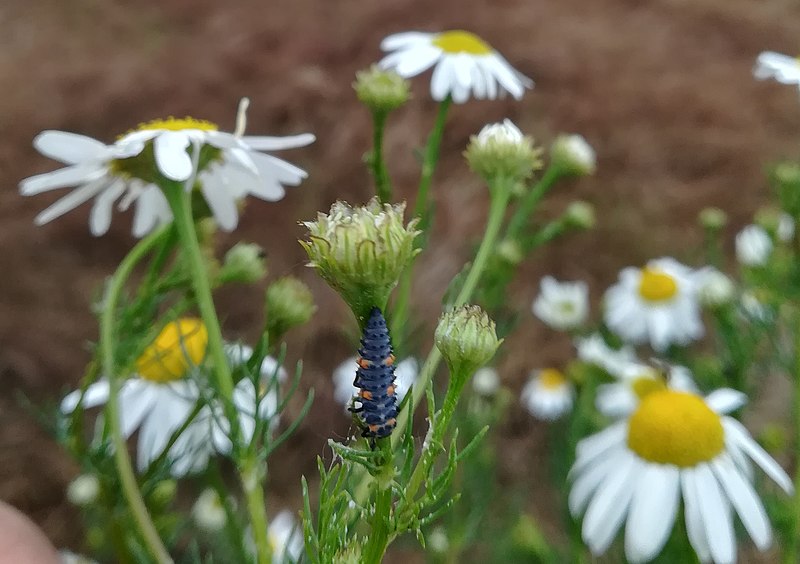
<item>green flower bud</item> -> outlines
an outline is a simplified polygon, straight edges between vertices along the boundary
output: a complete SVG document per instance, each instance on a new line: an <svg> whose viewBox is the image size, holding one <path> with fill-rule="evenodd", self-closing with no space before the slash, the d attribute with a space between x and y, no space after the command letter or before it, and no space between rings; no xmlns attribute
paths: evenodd
<svg viewBox="0 0 800 564"><path fill-rule="evenodd" d="M436 345L447 363L453 380L460 386L479 368L488 363L494 355L502 341L497 339L495 324L489 317L487 313L478 306L472 305L466 305L446 312L442 315L436 328L434 337Z"/></svg>
<svg viewBox="0 0 800 564"><path fill-rule="evenodd" d="M596 155L594 150L588 143L583 136L576 134L563 134L558 136L552 145L550 154L552 164L565 174L580 176L593 175L596 170Z"/></svg>
<svg viewBox="0 0 800 564"><path fill-rule="evenodd" d="M266 307L267 327L271 340L281 336L294 327L302 325L308 322L316 311L313 295L305 283L292 276L286 276L270 284L266 292Z"/></svg>
<svg viewBox="0 0 800 564"><path fill-rule="evenodd" d="M698 216L698 220L701 226L709 230L716 231L720 230L727 224L728 218L726 213L721 209L714 207L709 207L702 209Z"/></svg>
<svg viewBox="0 0 800 564"><path fill-rule="evenodd" d="M780 210L773 207L761 207L756 213L754 217L755 223L763 228L770 233L773 234L777 233L781 219L782 213Z"/></svg>
<svg viewBox="0 0 800 564"><path fill-rule="evenodd" d="M564 219L569 226L580 229L590 229L595 226L596 220L593 205L585 201L579 200L570 203L567 208L564 215Z"/></svg>
<svg viewBox="0 0 800 564"><path fill-rule="evenodd" d="M413 241L420 232L416 230L417 218L406 224L402 223L405 204L381 204L374 197L366 206L354 208L343 202L336 201L328 214L319 213L316 221L302 222L309 232L307 241L299 241L310 257L310 264L329 285L339 293L352 309L361 324L366 321L372 306L384 310L391 290L396 286L400 276L418 252Z"/></svg>
<svg viewBox="0 0 800 564"><path fill-rule="evenodd" d="M508 239L504 239L497 245L496 252L499 258L501 258L503 261L512 265L518 265L524 258L524 252L520 244L516 240Z"/></svg>
<svg viewBox="0 0 800 564"><path fill-rule="evenodd" d="M363 562L361 554L362 554L362 545L366 545L366 538L361 542L351 542L348 547L344 548L334 556L333 564L360 564Z"/></svg>
<svg viewBox="0 0 800 564"><path fill-rule="evenodd" d="M177 481L170 479L164 480L157 483L154 488L152 494L152 500L156 505L165 506L172 502L175 497L177 490Z"/></svg>
<svg viewBox="0 0 800 564"><path fill-rule="evenodd" d="M368 107L372 112L386 113L401 106L410 99L410 82L393 71L383 70L377 65L372 65L369 69L356 72L356 80L353 84L358 99Z"/></svg>
<svg viewBox="0 0 800 564"><path fill-rule="evenodd" d="M225 281L230 281L246 283L254 283L259 281L265 277L267 273L266 262L266 255L262 247L256 244L252 243L239 242L230 249L225 255L224 260L218 276Z"/></svg>
<svg viewBox="0 0 800 564"><path fill-rule="evenodd" d="M530 177L534 171L542 167L541 155L543 150L534 147L532 138L524 135L510 120L506 119L503 123L496 123L485 126L477 136L472 136L464 155L471 169L479 175L490 184L499 179L505 179L513 181L519 181Z"/></svg>

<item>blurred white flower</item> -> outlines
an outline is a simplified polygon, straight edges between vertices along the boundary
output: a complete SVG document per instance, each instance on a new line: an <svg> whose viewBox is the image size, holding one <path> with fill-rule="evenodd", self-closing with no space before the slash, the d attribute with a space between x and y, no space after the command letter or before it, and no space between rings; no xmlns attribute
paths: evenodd
<svg viewBox="0 0 800 564"><path fill-rule="evenodd" d="M95 502L100 492L100 484L96 475L92 474L82 474L77 477L68 485L66 495L70 503L79 507L83 507L91 504Z"/></svg>
<svg viewBox="0 0 800 564"><path fill-rule="evenodd" d="M644 268L626 268L620 274L618 283L607 290L605 297L605 324L626 341L635 344L649 343L656 351L663 352L672 344L685 345L702 337L704 331L701 319L696 287L691 269L671 258L650 260Z"/></svg>
<svg viewBox="0 0 800 564"><path fill-rule="evenodd" d="M730 389L719 389L705 398L689 393L670 390L657 391L646 396L631 416L578 443L576 461L570 473L572 485L569 497L570 512L577 517L583 513L582 537L594 555L605 553L625 521L625 554L630 563L642 563L653 559L662 549L671 534L682 499L686 528L690 542L701 562L733 563L736 559L736 542L733 523L733 509L758 548L762 551L771 545L771 528L764 508L748 477L751 458L787 493L794 491L791 479L777 463L752 439L741 423L725 415L746 403L745 395Z"/></svg>
<svg viewBox="0 0 800 564"><path fill-rule="evenodd" d="M670 366L665 376L662 371L637 361L629 364L616 376L617 380L612 383L598 385L595 403L597 410L607 416L615 418L628 415L635 410L644 397L654 392L669 389L696 393L697 389L690 372L687 368L680 366Z"/></svg>
<svg viewBox="0 0 800 564"><path fill-rule="evenodd" d="M299 562L303 552L304 546L302 530L302 524L298 523L291 511L287 510L282 510L271 521L268 528L268 534L272 550L273 561L277 564L288 562Z"/></svg>
<svg viewBox="0 0 800 564"><path fill-rule="evenodd" d="M74 553L68 550L60 550L59 555L61 560L61 564L97 564L96 561L86 556Z"/></svg>
<svg viewBox="0 0 800 564"><path fill-rule="evenodd" d="M199 529L212 533L221 531L227 523L227 514L223 502L220 498L216 490L209 488L202 491L192 508L192 516Z"/></svg>
<svg viewBox="0 0 800 564"><path fill-rule="evenodd" d="M635 353L632 347L625 345L618 349L613 349L607 345L604 338L598 333L594 333L588 337L575 339L575 345L577 350L578 358L582 361L596 365L602 368L612 376L619 377L627 365L637 361Z"/></svg>
<svg viewBox="0 0 800 564"><path fill-rule="evenodd" d="M763 266L767 262L772 251L773 245L772 241L768 233L761 227L757 225L748 225L737 234L735 241L735 246L737 259L742 265L749 266Z"/></svg>
<svg viewBox="0 0 800 564"><path fill-rule="evenodd" d="M399 33L386 37L381 43L381 49L388 53L379 63L382 68L391 69L407 79L434 67L430 90L433 100L442 101L449 95L456 104L466 102L471 95L478 99L495 99L507 92L517 99L521 99L525 89L533 87L533 81L516 71L506 60L481 38L469 32L457 30L438 33L412 32Z"/></svg>
<svg viewBox="0 0 800 564"><path fill-rule="evenodd" d="M346 411L353 397L361 390L353 385L357 368L357 357L350 357L339 365L334 371L332 376L334 385L334 400L344 406ZM395 393L399 404L417 378L419 369L417 360L412 357L398 362L395 369Z"/></svg>
<svg viewBox="0 0 800 564"><path fill-rule="evenodd" d="M783 84L800 85L800 62L797 57L793 57L775 52L766 51L759 54L756 64L753 71L755 78L762 80L771 78Z"/></svg>
<svg viewBox="0 0 800 564"><path fill-rule="evenodd" d="M772 315L770 308L761 301L753 291L745 291L741 294L739 303L741 310L745 317L751 320L761 322L768 322Z"/></svg>
<svg viewBox="0 0 800 564"><path fill-rule="evenodd" d="M500 385L500 379L497 370L492 367L484 367L477 370L473 376L472 381L472 389L478 394L485 397L490 397L495 395Z"/></svg>
<svg viewBox="0 0 800 564"><path fill-rule="evenodd" d="M783 242L787 243L793 241L795 230L795 222L791 215L785 212L780 214L776 234L778 239Z"/></svg>
<svg viewBox="0 0 800 564"><path fill-rule="evenodd" d="M521 142L525 138L520 129L509 119L505 119L501 122L488 124L483 127L476 137L476 143L481 146L485 147L491 144L506 145L515 145Z"/></svg>
<svg viewBox="0 0 800 564"><path fill-rule="evenodd" d="M695 275L698 288L698 297L701 304L710 307L717 307L732 302L736 295L736 289L733 281L725 274L714 267L709 266L698 270Z"/></svg>
<svg viewBox="0 0 800 564"><path fill-rule="evenodd" d="M533 372L532 377L524 387L520 396L522 404L534 417L547 421L554 421L572 410L575 393L573 384L559 370L548 368Z"/></svg>
<svg viewBox="0 0 800 564"><path fill-rule="evenodd" d="M532 308L534 314L547 325L554 329L564 331L574 329L580 326L585 322L588 315L588 288L586 283L582 281L572 282L559 282L551 276L546 276L541 281L539 294L533 303Z"/></svg>
<svg viewBox="0 0 800 564"><path fill-rule="evenodd" d="M554 164L556 164L564 171L581 176L594 174L596 170L596 154L594 150L582 135L576 134L564 134L557 137L551 149L551 156Z"/></svg>

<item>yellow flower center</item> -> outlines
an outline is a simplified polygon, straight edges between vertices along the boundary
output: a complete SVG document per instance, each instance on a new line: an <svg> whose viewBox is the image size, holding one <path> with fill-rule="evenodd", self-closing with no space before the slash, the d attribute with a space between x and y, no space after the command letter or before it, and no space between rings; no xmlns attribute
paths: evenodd
<svg viewBox="0 0 800 564"><path fill-rule="evenodd" d="M643 399L638 408L630 418L627 442L629 448L646 461L683 467L692 467L700 463L709 461L716 457L724 448L724 432L720 417L698 396L684 392L665 390L650 393Z"/></svg>
<svg viewBox="0 0 800 564"><path fill-rule="evenodd" d="M678 287L675 278L660 269L651 267L644 267L641 272L641 279L639 285L639 294L646 300L652 302L658 302L670 300L676 295Z"/></svg>
<svg viewBox="0 0 800 564"><path fill-rule="evenodd" d="M174 322L167 324L153 342L144 351L136 363L136 369L142 378L155 382L164 383L181 379L191 368L200 364L205 357L208 339L206 327L199 319L189 318L182 318Z"/></svg>
<svg viewBox="0 0 800 564"><path fill-rule="evenodd" d="M141 122L135 131L156 130L162 130L179 131L191 129L206 131L217 131L219 126L209 121L196 119L191 117L177 118L171 116L165 119L157 119L142 123Z"/></svg>
<svg viewBox="0 0 800 564"><path fill-rule="evenodd" d="M631 388L638 398L641 400L652 393L667 390L666 383L661 379L656 379L646 376L642 376L633 380L631 384Z"/></svg>
<svg viewBox="0 0 800 564"><path fill-rule="evenodd" d="M474 34L461 30L454 30L438 34L433 40L433 45L450 54L465 53L475 55L486 55L493 52L491 46Z"/></svg>
<svg viewBox="0 0 800 564"><path fill-rule="evenodd" d="M539 377L541 384L545 389L552 390L558 389L565 385L567 381L563 373L556 369L550 368L540 370Z"/></svg>

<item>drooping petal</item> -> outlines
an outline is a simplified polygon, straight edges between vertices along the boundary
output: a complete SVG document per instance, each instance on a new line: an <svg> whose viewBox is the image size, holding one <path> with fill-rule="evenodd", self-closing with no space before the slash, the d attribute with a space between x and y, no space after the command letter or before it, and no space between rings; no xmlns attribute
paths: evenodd
<svg viewBox="0 0 800 564"><path fill-rule="evenodd" d="M620 452L617 451L607 454L594 464L588 466L582 473L578 474L570 490L568 500L568 504L571 514L577 517L580 513L584 511L586 506L599 487L610 473L617 469L620 459Z"/></svg>
<svg viewBox="0 0 800 564"><path fill-rule="evenodd" d="M770 524L763 505L758 497L751 484L744 478L731 459L724 455L710 463L715 474L749 534L760 551L764 551L772 544L772 534Z"/></svg>
<svg viewBox="0 0 800 564"><path fill-rule="evenodd" d="M423 72L435 64L441 55L440 49L430 45L424 45L403 52L403 57L399 59L394 69L398 74L404 77L413 77Z"/></svg>
<svg viewBox="0 0 800 564"><path fill-rule="evenodd" d="M705 528L711 554L714 560L721 563L734 562L736 557L736 545L732 521L731 510L728 502L723 495L719 484L708 465L701 464L695 468L697 493L700 511Z"/></svg>
<svg viewBox="0 0 800 564"><path fill-rule="evenodd" d="M431 81L431 95L434 100L439 101L443 101L451 91L454 81L452 63L451 58L447 57L443 57L434 69Z"/></svg>
<svg viewBox="0 0 800 564"><path fill-rule="evenodd" d="M20 182L19 188L22 195L29 196L57 189L86 183L90 183L104 176L107 172L107 168L96 164L79 164L66 167L55 171L33 176L25 179Z"/></svg>
<svg viewBox="0 0 800 564"><path fill-rule="evenodd" d="M694 468L688 468L681 471L681 480L682 496L684 501L685 517L687 533L691 544L701 562L705 563L710 561L711 555L707 534L700 509L698 488L696 484L696 472Z"/></svg>
<svg viewBox="0 0 800 564"><path fill-rule="evenodd" d="M216 222L222 230L230 232L235 229L238 223L238 211L235 197L228 190L220 178L212 171L206 175L206 181L201 183L201 189L204 197L211 210Z"/></svg>
<svg viewBox="0 0 800 564"><path fill-rule="evenodd" d="M38 214L34 220L36 225L43 225L51 221L72 210L96 196L108 187L109 180L106 176L77 188Z"/></svg>
<svg viewBox="0 0 800 564"><path fill-rule="evenodd" d="M166 131L159 134L153 142L156 162L159 170L166 178L177 181L185 181L192 175L192 160L187 150L190 143L190 139L185 133L178 131Z"/></svg>
<svg viewBox="0 0 800 564"><path fill-rule="evenodd" d="M71 413L77 408L79 401L84 409L93 408L106 402L109 394L109 384L108 380L103 379L88 386L83 394L82 402L81 399L82 390L76 390L65 396L60 405L61 412L67 414Z"/></svg>
<svg viewBox="0 0 800 564"><path fill-rule="evenodd" d="M39 152L48 157L70 165L103 158L109 153L108 147L103 143L90 137L74 133L54 130L47 130L40 133L34 138L33 145Z"/></svg>
<svg viewBox="0 0 800 564"><path fill-rule="evenodd" d="M710 393L705 399L706 404L714 411L719 414L727 414L740 408L747 403L747 397L744 393L728 388L721 388Z"/></svg>
<svg viewBox="0 0 800 564"><path fill-rule="evenodd" d="M598 555L603 553L607 550L614 538L627 513L634 489L633 484L644 465L630 453L622 458L616 471L612 474L608 478L591 501L585 515L582 528L582 537L594 555Z"/></svg>
<svg viewBox="0 0 800 564"><path fill-rule="evenodd" d="M793 494L794 488L791 479L775 460L757 443L752 439L747 431L741 423L730 417L723 417L723 425L725 432L725 437L726 443L733 443L753 460L774 481L788 494Z"/></svg>
<svg viewBox="0 0 800 564"><path fill-rule="evenodd" d="M110 226L114 202L125 192L125 185L123 181L117 180L114 184L103 190L96 198L90 213L90 229L93 235L98 236L105 234L108 230Z"/></svg>
<svg viewBox="0 0 800 564"><path fill-rule="evenodd" d="M273 151L303 147L313 143L316 139L315 135L308 133L305 133L296 135L280 137L270 136L244 136L241 140L245 143L252 149L258 151Z"/></svg>

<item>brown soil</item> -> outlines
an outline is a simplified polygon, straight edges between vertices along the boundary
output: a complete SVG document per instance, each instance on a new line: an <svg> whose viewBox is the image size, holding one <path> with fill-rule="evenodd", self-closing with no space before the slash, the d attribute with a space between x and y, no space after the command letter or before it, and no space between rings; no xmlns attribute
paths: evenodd
<svg viewBox="0 0 800 564"><path fill-rule="evenodd" d="M87 207L40 229L31 220L54 196L20 198L15 187L19 179L55 167L31 148L31 138L42 129L72 130L108 140L147 118L192 114L231 127L238 97L251 96L250 131L278 134L312 131L319 137L315 146L286 155L310 171L310 179L278 204L250 203L237 236L261 243L268 250L272 275L292 272L309 281L320 308L312 327L291 338L290 357L307 359L304 383L317 389L317 400L297 439L284 448L272 470L271 489L297 502L299 472L314 475L314 457L328 437L348 432L328 389L330 369L349 353L339 327L349 320L341 301L303 266L296 219L309 218L338 198L363 202L372 190L360 158L370 139L368 114L355 103L350 86L355 71L378 59L380 38L400 30L464 28L479 32L538 85L522 102L472 103L453 109L434 190L439 212L433 246L422 258L414 304L418 312L436 311L444 287L469 253L468 240L477 238L487 209L484 189L467 171L460 155L469 135L486 122L508 117L546 143L559 131L582 132L598 152L599 174L558 188L545 207L553 215L577 197L596 204L598 229L557 242L525 265L508 300L526 311L542 274L589 280L595 299L623 267L664 253L688 259L699 238L694 219L701 208L714 204L731 213L733 233L769 195L763 174L766 163L795 154L800 117L796 90L751 79L753 61L760 50L794 51L800 27L800 5L790 0L649 0L561 0L476 2L401 0L390 2L279 0L272 2L154 1L127 2L5 0L0 8L0 76L5 87L0 98L0 205L3 212L0 242L0 380L0 497L31 515L58 546L78 546L80 531L76 512L65 503L62 491L77 469L18 404L14 394L19 390L37 402L56 401L81 375L97 330L88 306L98 287L131 245L130 218L116 215L110 235L94 240L86 229ZM436 109L426 96L426 78L415 79L415 101L392 118L387 143L399 195L410 198L418 173L411 150L421 144ZM570 353L568 340L552 334L529 315L512 338L501 369L505 384L516 390L531 368L563 362ZM226 334L253 338L261 318L261 288L222 293ZM521 458L504 470L509 479L530 481L533 500L543 476L535 461L543 452L541 427L526 421L511 439ZM545 518L549 509L531 503L532 509Z"/></svg>

